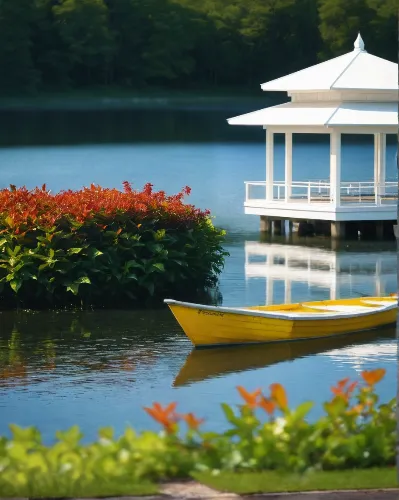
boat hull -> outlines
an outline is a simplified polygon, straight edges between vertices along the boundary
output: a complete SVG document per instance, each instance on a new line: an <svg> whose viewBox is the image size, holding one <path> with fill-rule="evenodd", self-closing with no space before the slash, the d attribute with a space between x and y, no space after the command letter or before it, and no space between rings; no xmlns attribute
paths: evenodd
<svg viewBox="0 0 399 500"><path fill-rule="evenodd" d="M187 336L195 346L215 346L256 343L290 341L320 338L345 334L368 330L395 323L397 315L397 307L379 308L372 308L361 314L346 314L330 316L311 310L312 305L328 304L326 302L320 302L306 303L311 313L301 317L277 315L273 316L274 311L290 312L294 310L296 305L275 306L260 308L253 308L229 310L229 308L215 307L181 303L173 301L166 301L175 317ZM346 306L359 304L358 299L350 299L346 301L333 302ZM270 316L261 315L266 313L273 312ZM378 301L379 297L372 300Z"/></svg>

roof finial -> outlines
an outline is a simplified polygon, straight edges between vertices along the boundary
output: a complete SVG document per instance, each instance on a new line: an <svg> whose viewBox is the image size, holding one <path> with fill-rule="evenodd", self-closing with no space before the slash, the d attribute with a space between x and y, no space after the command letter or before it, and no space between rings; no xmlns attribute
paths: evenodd
<svg viewBox="0 0 399 500"><path fill-rule="evenodd" d="M358 32L358 35L354 43L354 51L357 52L366 52L365 49L365 45L363 40L360 34L360 32Z"/></svg>

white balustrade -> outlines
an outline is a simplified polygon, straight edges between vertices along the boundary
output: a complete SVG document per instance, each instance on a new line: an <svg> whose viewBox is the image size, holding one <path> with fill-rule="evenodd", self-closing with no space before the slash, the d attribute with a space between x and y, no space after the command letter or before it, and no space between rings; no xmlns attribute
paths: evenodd
<svg viewBox="0 0 399 500"><path fill-rule="evenodd" d="M398 182L394 181L377 184L371 181L347 181L340 184L341 205L352 204L363 204L372 205L393 204L397 203L398 197ZM289 186L290 196L286 198L286 192L287 186L284 181L273 181L273 202L286 203L330 203L332 200L332 195L330 182L322 180L315 181L293 181ZM266 182L262 181L248 182L245 181L246 201L266 201Z"/></svg>

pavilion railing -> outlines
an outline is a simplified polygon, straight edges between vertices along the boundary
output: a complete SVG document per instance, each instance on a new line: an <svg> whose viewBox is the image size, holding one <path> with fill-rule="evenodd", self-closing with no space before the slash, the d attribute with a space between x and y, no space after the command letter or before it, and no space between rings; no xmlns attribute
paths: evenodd
<svg viewBox="0 0 399 500"><path fill-rule="evenodd" d="M398 181L391 181L380 184L369 181L359 182L357 181L341 182L340 193L341 205L350 204L380 205L397 203L398 197ZM321 181L293 181L289 186L283 181L277 181L273 182L273 198L267 201L285 203L332 203L333 195L329 181L319 180ZM258 181L250 182L245 182L246 198L246 202L254 201L258 203L266 202L267 183L264 181Z"/></svg>

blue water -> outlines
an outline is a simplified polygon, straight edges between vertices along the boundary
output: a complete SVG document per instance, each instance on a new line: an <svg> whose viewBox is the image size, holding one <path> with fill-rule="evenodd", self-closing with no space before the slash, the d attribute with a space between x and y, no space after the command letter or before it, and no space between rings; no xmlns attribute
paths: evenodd
<svg viewBox="0 0 399 500"><path fill-rule="evenodd" d="M218 431L226 427L219 405L223 401L233 404L240 402L235 387L239 384L251 389L279 382L286 386L292 406L311 398L317 404L310 417L320 415L322 402L330 396L330 385L347 376L358 378L361 369L385 367L388 375L377 388L383 401L396 395L397 349L394 329L333 341L272 350L242 350L239 355L216 350L213 357L198 357L168 310L158 311L112 311L40 313L0 312L0 434L6 433L9 422L40 427L47 443L52 440L56 430L79 424L88 439L93 439L99 426L112 425L119 434L128 423L139 429L156 428L141 408L154 402L178 401L180 411L193 411L207 419L206 425ZM138 188L148 181L172 194L186 185L192 186L191 202L203 208L210 208L218 224L227 228L231 236L226 245L230 255L220 281L220 292L225 306L248 305L283 302L290 286L292 301L330 298L332 294L343 297L396 291L396 254L394 244L349 242L333 252L329 240L297 239L290 243L282 239L260 244L257 233L259 218L243 215L244 180L265 180L265 148L263 130L231 128L224 119L237 113L228 110L208 113L193 111L182 113L170 111L146 113L86 113L82 115L32 112L0 115L0 187L11 183L31 187L45 183L54 191L96 183L106 186L120 187L123 180L130 180ZM302 137L294 143L293 180L324 179L328 177L329 143L322 138ZM343 180L370 180L373 174L373 148L371 139L362 142L356 137L343 143ZM271 296L269 271L262 266L254 273L246 263L245 248L258 243L265 255L272 249L281 251L270 267L276 272ZM275 154L275 180L283 180L284 144L277 138ZM396 178L394 141L387 146L387 179ZM287 272L284 266L284 250L288 245L294 254ZM311 261L319 251L325 251L318 260Z"/></svg>
<svg viewBox="0 0 399 500"><path fill-rule="evenodd" d="M71 113L36 113L23 114L20 121L0 111L0 131L9 129L4 136L0 133L0 188L12 184L32 187L46 183L49 188L55 191L68 188L74 189L94 183L109 187L121 188L123 180L129 180L139 189L147 182L153 183L156 189L162 189L169 193L176 193L185 185L192 187L191 203L211 210L217 224L233 232L257 231L259 224L258 217L243 215L244 181L265 181L265 134L261 128L229 126L226 122L227 117L237 114L237 110L213 111L192 110L188 111L142 110L122 113L119 121L114 113L87 112L80 117L71 118ZM319 180L329 178L329 138L323 135L311 136L294 135L293 162L293 180ZM342 181L372 180L373 176L373 140L371 136L342 136ZM274 180L284 180L284 147L282 135L276 135ZM386 156L387 180L396 179L395 136L389 136Z"/></svg>

